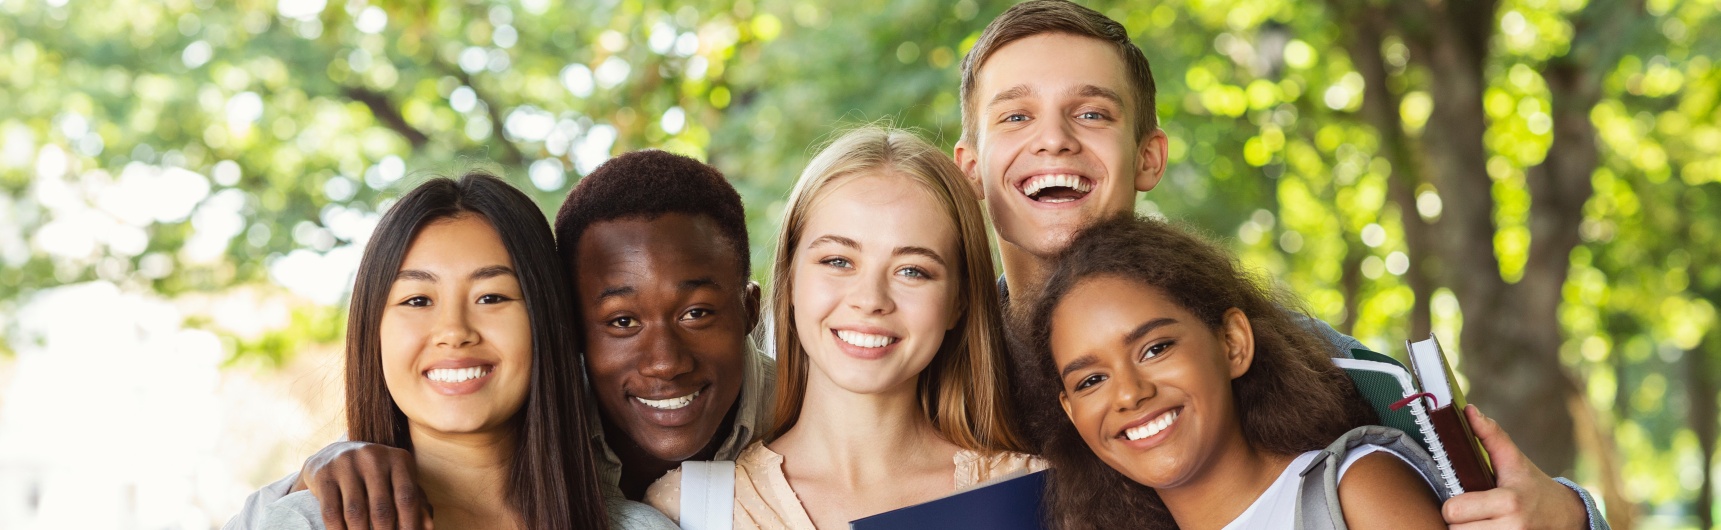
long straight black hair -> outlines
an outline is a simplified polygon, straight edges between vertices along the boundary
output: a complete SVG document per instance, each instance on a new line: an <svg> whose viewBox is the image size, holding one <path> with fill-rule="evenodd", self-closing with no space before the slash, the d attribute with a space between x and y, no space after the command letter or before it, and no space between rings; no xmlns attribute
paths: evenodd
<svg viewBox="0 0 1721 530"><path fill-rule="evenodd" d="M582 364L577 356L578 334L569 283L562 271L551 231L539 208L525 195L498 178L482 172L469 172L457 180L436 177L407 193L381 218L359 264L348 317L346 376L348 434L353 440L412 449L406 418L391 397L384 382L379 329L387 295L413 238L429 222L462 215L476 215L488 221L499 235L511 259L521 288L531 331L532 362L526 399L515 415L515 449L507 483L508 502L529 529L608 528L587 426Z"/></svg>

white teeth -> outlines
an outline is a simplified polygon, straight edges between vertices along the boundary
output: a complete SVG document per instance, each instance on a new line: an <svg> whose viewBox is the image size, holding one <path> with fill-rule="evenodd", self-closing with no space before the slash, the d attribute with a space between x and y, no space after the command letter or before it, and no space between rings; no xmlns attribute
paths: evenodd
<svg viewBox="0 0 1721 530"><path fill-rule="evenodd" d="M1083 194L1090 192L1092 188L1092 182L1080 176L1064 174L1049 174L1032 177L1022 185L1022 192L1031 198L1040 192L1048 188L1057 187L1069 188ZM1046 202L1068 202L1074 199L1045 199Z"/></svg>
<svg viewBox="0 0 1721 530"><path fill-rule="evenodd" d="M426 377L434 381L449 383L457 383L479 378L489 373L488 367L469 367L467 368L445 368L433 369L426 372Z"/></svg>
<svg viewBox="0 0 1721 530"><path fill-rule="evenodd" d="M680 409L688 405L699 395L700 391L696 391L688 395L660 400L652 400L635 397L638 401L650 407L665 410L671 410Z"/></svg>
<svg viewBox="0 0 1721 530"><path fill-rule="evenodd" d="M1174 423L1179 415L1180 410L1173 410L1148 423L1126 430L1124 434L1126 438L1131 441L1139 440L1153 436L1157 434Z"/></svg>
<svg viewBox="0 0 1721 530"><path fill-rule="evenodd" d="M835 334L844 342L858 347L867 348L877 348L885 346L893 342L892 338L887 336L862 333L848 330L838 330Z"/></svg>

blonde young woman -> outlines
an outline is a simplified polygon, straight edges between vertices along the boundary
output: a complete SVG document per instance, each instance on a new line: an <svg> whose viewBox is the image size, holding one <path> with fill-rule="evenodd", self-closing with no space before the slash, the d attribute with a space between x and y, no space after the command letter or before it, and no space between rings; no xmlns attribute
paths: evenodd
<svg viewBox="0 0 1721 530"><path fill-rule="evenodd" d="M906 131L869 127L845 133L813 159L792 191L773 268L771 305L779 367L775 420L765 439L745 449L734 464L732 516L734 528L838 529L855 519L934 499L1014 471L1044 468L1042 461L1026 455L1008 416L1004 341L990 253L979 203L952 161L935 147ZM681 521L684 466L654 483L645 501Z"/></svg>

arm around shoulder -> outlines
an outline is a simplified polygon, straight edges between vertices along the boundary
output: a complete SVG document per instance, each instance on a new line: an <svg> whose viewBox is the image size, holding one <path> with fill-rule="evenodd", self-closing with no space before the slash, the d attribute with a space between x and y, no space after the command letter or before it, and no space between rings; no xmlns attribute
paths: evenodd
<svg viewBox="0 0 1721 530"><path fill-rule="evenodd" d="M1387 453L1373 453L1362 457L1348 469L1338 487L1339 498L1346 525L1353 529L1413 529L1420 528L1443 529L1447 527L1442 517L1440 504L1434 493L1420 475L1396 457Z"/></svg>
<svg viewBox="0 0 1721 530"><path fill-rule="evenodd" d="M262 509L257 530L325 530L321 515L321 507L316 498L307 491L300 491L289 495L273 503L267 505Z"/></svg>

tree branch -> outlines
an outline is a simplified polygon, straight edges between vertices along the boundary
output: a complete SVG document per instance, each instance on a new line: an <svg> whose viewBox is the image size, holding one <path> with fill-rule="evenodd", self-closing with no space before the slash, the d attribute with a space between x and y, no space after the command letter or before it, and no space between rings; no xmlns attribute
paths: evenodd
<svg viewBox="0 0 1721 530"><path fill-rule="evenodd" d="M378 121L404 138L415 150L422 147L430 141L428 135L408 123L388 95L362 86L342 86L341 91L345 96L366 106Z"/></svg>

